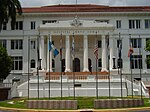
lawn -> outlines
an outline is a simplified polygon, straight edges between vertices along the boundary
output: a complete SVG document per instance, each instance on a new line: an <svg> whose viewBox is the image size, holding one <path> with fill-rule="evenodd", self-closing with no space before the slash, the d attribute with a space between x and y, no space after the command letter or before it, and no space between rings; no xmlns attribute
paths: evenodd
<svg viewBox="0 0 150 112"><path fill-rule="evenodd" d="M27 98L16 98L9 100L5 101L1 101L0 104L1 107L5 107L16 108L24 108L22 109L26 108L26 102ZM88 109L86 108L90 109L94 108L94 104L93 104L95 99L97 98L94 97L77 97L75 98L78 102L78 109L83 109L85 108ZM142 107L150 107L150 99L148 98L144 98L144 106ZM72 97L63 97L62 100L73 100L75 99ZM60 100L62 99L59 97L55 98L50 98L50 100ZM97 99L108 99L110 98L104 97L100 97ZM40 98L40 100L49 100L48 98ZM29 99L32 100L37 100L37 98L31 98L33 99ZM112 97L111 99L117 99L116 97ZM132 97L126 97L123 99L127 99ZM133 97L136 98L140 98L138 97Z"/></svg>

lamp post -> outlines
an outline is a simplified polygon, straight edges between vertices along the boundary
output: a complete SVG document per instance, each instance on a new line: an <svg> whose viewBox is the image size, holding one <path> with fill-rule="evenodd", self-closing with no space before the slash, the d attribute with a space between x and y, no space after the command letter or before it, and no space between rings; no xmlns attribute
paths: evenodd
<svg viewBox="0 0 150 112"><path fill-rule="evenodd" d="M114 56L112 57L113 61L113 69L116 69L115 62L116 57Z"/></svg>

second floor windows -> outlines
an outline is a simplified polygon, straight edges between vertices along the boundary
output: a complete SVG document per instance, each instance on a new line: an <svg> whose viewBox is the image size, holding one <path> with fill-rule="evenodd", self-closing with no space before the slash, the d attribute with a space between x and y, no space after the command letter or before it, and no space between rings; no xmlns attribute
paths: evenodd
<svg viewBox="0 0 150 112"><path fill-rule="evenodd" d="M129 20L129 29L140 29L141 27L141 25L140 20Z"/></svg>
<svg viewBox="0 0 150 112"><path fill-rule="evenodd" d="M11 30L23 30L23 21L17 21L14 29Z"/></svg>
<svg viewBox="0 0 150 112"><path fill-rule="evenodd" d="M116 28L119 29L121 28L121 20L117 20L116 23Z"/></svg>
<svg viewBox="0 0 150 112"><path fill-rule="evenodd" d="M34 30L36 26L36 22L35 21L31 21L31 30Z"/></svg>
<svg viewBox="0 0 150 112"><path fill-rule="evenodd" d="M150 28L150 19L146 19L145 22L145 28Z"/></svg>
<svg viewBox="0 0 150 112"><path fill-rule="evenodd" d="M21 40L11 40L11 49L14 50L19 50L23 49L23 41Z"/></svg>

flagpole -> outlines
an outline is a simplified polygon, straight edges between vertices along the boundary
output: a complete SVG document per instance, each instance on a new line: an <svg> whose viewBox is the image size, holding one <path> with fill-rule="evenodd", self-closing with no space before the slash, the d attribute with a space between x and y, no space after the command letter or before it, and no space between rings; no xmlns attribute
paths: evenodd
<svg viewBox="0 0 150 112"><path fill-rule="evenodd" d="M96 34L96 39L94 51L96 64L96 99L98 99L98 76L97 71L98 73L97 68L97 64L98 60L97 62L98 58L98 49L97 36L97 31Z"/></svg>
<svg viewBox="0 0 150 112"><path fill-rule="evenodd" d="M60 46L60 56L61 68L61 101L62 99L62 35L61 33Z"/></svg>
<svg viewBox="0 0 150 112"><path fill-rule="evenodd" d="M142 98L142 72L141 74L142 70L141 72L141 66L142 62L141 64L139 60L139 62L140 73L140 77L141 81L140 79L141 92L141 100ZM142 45L142 41L140 37L140 34L139 36L139 41L141 41L141 45L139 45L139 56L141 56L141 52ZM139 43L138 42L138 44L139 44ZM141 58L142 58L143 57L141 57Z"/></svg>
<svg viewBox="0 0 150 112"><path fill-rule="evenodd" d="M37 67L37 79L38 89L37 87L38 98L39 100L39 74L40 62L39 49L39 44L40 32L39 35L37 39L37 51L38 55L37 62L38 62Z"/></svg>
<svg viewBox="0 0 150 112"><path fill-rule="evenodd" d="M132 61L132 56L130 56L130 64L131 76L131 86L132 98L133 100L133 82L132 69L132 63L131 65ZM130 39L129 44L130 42L130 47L132 43L131 42L131 34L129 34Z"/></svg>
<svg viewBox="0 0 150 112"><path fill-rule="evenodd" d="M121 55L122 43L121 44L122 40L121 42L121 36L119 31L119 62L118 71L120 68L120 73L119 71L120 75L121 87L121 99L123 97L122 86L122 66L121 63L122 65L121 60L122 62Z"/></svg>
<svg viewBox="0 0 150 112"><path fill-rule="evenodd" d="M29 93L30 88L29 87L30 87L29 83L30 77L29 78L30 68L30 38L29 36L28 42L28 101L30 97L29 98L29 94L30 92Z"/></svg>
<svg viewBox="0 0 150 112"><path fill-rule="evenodd" d="M109 54L108 61L108 71L109 79L108 77L109 85L109 100L111 96L111 92L110 87L111 89L110 80L110 64L109 59L110 61L110 56ZM107 52L107 56L108 54L108 53L110 50L109 46L108 45L109 37L109 33L108 31L108 36L107 45L107 49L109 48L109 50Z"/></svg>
<svg viewBox="0 0 150 112"><path fill-rule="evenodd" d="M75 99L75 69L76 71L75 66L75 53L74 48L75 46L73 44L74 44L74 32L73 34L73 38L72 42L73 42L72 44L73 49L72 47L73 51L73 85L74 97L74 101Z"/></svg>
<svg viewBox="0 0 150 112"><path fill-rule="evenodd" d="M50 69L50 65L51 55L50 57L51 53L50 54L51 51L49 49L49 100L50 98L50 71L51 73ZM49 42L51 41L50 37L50 33L48 39L49 37L48 41L49 39L48 46L49 48Z"/></svg>

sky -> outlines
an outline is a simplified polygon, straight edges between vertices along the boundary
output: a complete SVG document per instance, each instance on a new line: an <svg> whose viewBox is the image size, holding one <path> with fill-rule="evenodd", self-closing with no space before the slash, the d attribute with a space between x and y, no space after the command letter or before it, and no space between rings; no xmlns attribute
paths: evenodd
<svg viewBox="0 0 150 112"><path fill-rule="evenodd" d="M31 7L44 6L51 5L66 4L76 4L76 1L77 1L77 4L96 4L103 5L118 6L150 6L150 0L22 0L18 0L20 1L22 6L25 7Z"/></svg>

